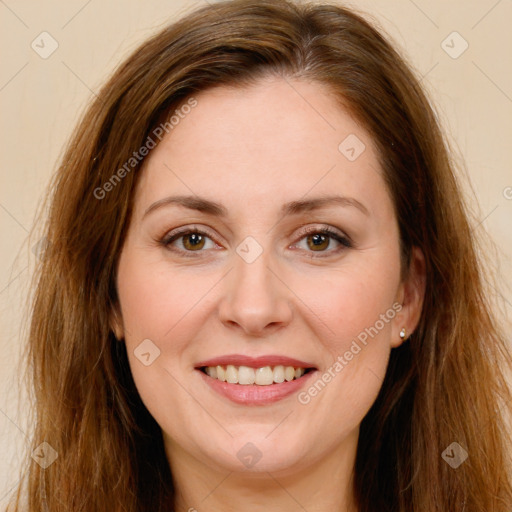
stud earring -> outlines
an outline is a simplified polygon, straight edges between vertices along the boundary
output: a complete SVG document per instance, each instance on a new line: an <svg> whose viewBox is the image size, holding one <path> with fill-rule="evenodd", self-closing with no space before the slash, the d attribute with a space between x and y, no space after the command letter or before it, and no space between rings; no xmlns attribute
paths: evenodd
<svg viewBox="0 0 512 512"><path fill-rule="evenodd" d="M402 328L399 335L400 335L401 340L404 341L407 339L406 334L406 329L404 328Z"/></svg>

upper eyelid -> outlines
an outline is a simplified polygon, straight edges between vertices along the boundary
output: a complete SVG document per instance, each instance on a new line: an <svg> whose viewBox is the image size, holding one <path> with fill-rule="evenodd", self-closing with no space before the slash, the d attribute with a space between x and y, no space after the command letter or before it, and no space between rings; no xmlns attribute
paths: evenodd
<svg viewBox="0 0 512 512"><path fill-rule="evenodd" d="M325 224L319 224L320 227L316 226L306 225L301 226L298 231L300 236L307 235L305 234L312 233L321 232L324 230L328 231L330 235L336 234L340 236L349 239L351 238L343 231L336 227Z"/></svg>

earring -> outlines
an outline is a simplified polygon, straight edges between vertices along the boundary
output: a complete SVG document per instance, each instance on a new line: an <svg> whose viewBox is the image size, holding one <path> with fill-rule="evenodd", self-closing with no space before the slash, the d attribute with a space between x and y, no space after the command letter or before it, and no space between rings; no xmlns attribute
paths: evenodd
<svg viewBox="0 0 512 512"><path fill-rule="evenodd" d="M407 339L406 334L406 329L404 328L402 328L399 335L400 335L401 340L404 341Z"/></svg>

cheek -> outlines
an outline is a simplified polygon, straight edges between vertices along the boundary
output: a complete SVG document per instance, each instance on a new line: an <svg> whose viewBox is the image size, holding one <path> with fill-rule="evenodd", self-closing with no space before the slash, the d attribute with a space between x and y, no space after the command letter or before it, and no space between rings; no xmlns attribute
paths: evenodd
<svg viewBox="0 0 512 512"><path fill-rule="evenodd" d="M186 365L190 365L190 361L187 357L191 337L211 314L211 304L209 300L208 293L218 280L218 273L210 271L202 273L192 267L175 269L169 263L130 246L121 256L118 271L118 290L125 333L125 340L131 372L142 400L159 423L166 421L164 417L167 413L161 406L164 399L175 407L180 407L189 403L190 397L184 392L179 383L189 370ZM150 356L140 357L148 352ZM155 360L148 365L143 363ZM141 346L147 347L141 352Z"/></svg>
<svg viewBox="0 0 512 512"><path fill-rule="evenodd" d="M352 341L358 338L364 342L364 333L372 332L371 338L384 340L390 333L391 322L396 314L393 305L399 281L399 265L391 265L387 264L368 264L348 265L335 271L331 269L322 274L318 273L313 277L302 278L293 286L299 297L304 297L304 315L309 308L308 316L318 334L317 338L324 343L330 354L334 357L348 350Z"/></svg>
<svg viewBox="0 0 512 512"><path fill-rule="evenodd" d="M316 276L314 283L308 279L302 281L302 288L296 295L307 297L306 304L311 311L308 315L316 337L323 345L324 351L329 355L319 376L298 398L299 403L307 407L314 406L319 418L344 418L345 427L356 427L373 403L381 387L389 359L392 323L400 306L394 302L399 279L399 263L393 266L391 259L385 261L378 259L370 265L371 257L359 265L348 265L345 269ZM339 421L332 420L332 429L339 430ZM317 428L330 428L327 424Z"/></svg>
<svg viewBox="0 0 512 512"><path fill-rule="evenodd" d="M169 263L133 250L121 257L118 273L118 288L124 325L128 335L134 343L137 338L151 338L157 340L165 340L173 329L181 329L182 321L189 316L201 311L201 307L196 307L214 284L217 278L217 274L213 272L203 273L190 267L173 269Z"/></svg>

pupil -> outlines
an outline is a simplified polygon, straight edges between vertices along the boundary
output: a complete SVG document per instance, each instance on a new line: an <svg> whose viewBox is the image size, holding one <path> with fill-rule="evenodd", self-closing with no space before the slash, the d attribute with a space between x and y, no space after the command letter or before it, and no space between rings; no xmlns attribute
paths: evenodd
<svg viewBox="0 0 512 512"><path fill-rule="evenodd" d="M192 245L196 245L201 242L201 235L197 234L198 233L194 233L189 235L189 240Z"/></svg>
<svg viewBox="0 0 512 512"><path fill-rule="evenodd" d="M313 242L315 245L319 245L323 242L325 238L324 235L319 234L315 234L314 236L313 234Z"/></svg>

